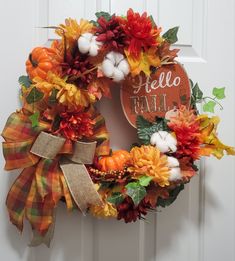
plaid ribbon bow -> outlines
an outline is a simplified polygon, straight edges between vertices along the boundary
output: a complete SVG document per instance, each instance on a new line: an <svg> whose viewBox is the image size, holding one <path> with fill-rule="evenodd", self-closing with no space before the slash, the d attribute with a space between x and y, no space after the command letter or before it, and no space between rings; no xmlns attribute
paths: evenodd
<svg viewBox="0 0 235 261"><path fill-rule="evenodd" d="M23 170L16 179L9 191L6 201L8 211L11 222L21 231L23 230L23 219L26 218L30 223L33 229L41 236L45 236L54 219L54 210L58 202L61 198L65 198L66 204L69 211L76 207L73 200L63 173L59 165L59 160L61 156L71 154L73 149L71 141L66 141L59 153L54 159L46 159L35 155L30 152L32 146L39 134L43 131L48 131L50 128L50 124L40 121L37 127L32 128L31 122L27 116L21 111L11 114L8 119L2 134L5 141L3 144L3 153L6 162L5 169L10 170L23 168ZM93 115L93 120L95 121L94 134L90 139L97 141L96 155L107 155L109 152L109 138L104 119L95 109L91 107L89 112Z"/></svg>

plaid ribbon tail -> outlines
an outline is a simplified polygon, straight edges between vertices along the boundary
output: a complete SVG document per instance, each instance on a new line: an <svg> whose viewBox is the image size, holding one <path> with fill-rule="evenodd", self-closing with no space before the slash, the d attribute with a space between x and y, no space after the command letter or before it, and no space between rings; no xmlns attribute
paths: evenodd
<svg viewBox="0 0 235 261"><path fill-rule="evenodd" d="M6 200L6 204L11 222L21 231L23 230L23 220L25 213L25 207L26 203L32 183L34 175L35 169L34 167L30 167L23 170L19 176L17 178L10 189Z"/></svg>

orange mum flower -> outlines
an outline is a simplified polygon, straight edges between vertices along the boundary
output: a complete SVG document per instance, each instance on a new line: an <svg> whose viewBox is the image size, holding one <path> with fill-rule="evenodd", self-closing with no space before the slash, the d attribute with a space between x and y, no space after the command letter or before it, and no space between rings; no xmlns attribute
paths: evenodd
<svg viewBox="0 0 235 261"><path fill-rule="evenodd" d="M169 128L174 131L175 134L177 139L177 150L176 154L179 158L188 156L194 160L199 159L200 155L200 148L201 142L200 135L200 126L196 116L194 110L188 110L185 106L181 106L178 110L177 116L175 116L170 118L170 122L168 124Z"/></svg>
<svg viewBox="0 0 235 261"><path fill-rule="evenodd" d="M132 149L130 153L133 161L133 166L128 168L129 171L133 172L134 176L139 177L145 175L152 177L153 177L153 181L162 187L170 185L169 184L169 171L167 158L165 155L161 155L160 151L156 148L152 146L148 145L148 146L135 147Z"/></svg>
<svg viewBox="0 0 235 261"><path fill-rule="evenodd" d="M157 40L158 36L160 35L161 29L156 27L153 27L152 22L150 17L147 17L147 13L145 11L140 17L140 13L134 13L132 9L129 9L127 13L127 20L122 20L124 26L124 30L127 36L127 45L129 45L128 49L129 53L135 57L136 59L140 54L141 50L143 47L145 51L149 48L154 46L158 46L159 44Z"/></svg>

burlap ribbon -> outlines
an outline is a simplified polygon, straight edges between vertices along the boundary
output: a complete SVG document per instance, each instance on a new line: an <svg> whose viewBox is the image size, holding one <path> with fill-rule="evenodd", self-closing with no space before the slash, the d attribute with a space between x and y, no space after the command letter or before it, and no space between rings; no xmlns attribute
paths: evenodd
<svg viewBox="0 0 235 261"><path fill-rule="evenodd" d="M73 143L73 154L67 157L63 157L60 161L60 167L65 177L68 186L72 196L76 204L83 214L85 215L87 209L89 205L102 205L102 201L95 187L84 164L92 164L95 152L96 146L96 141L92 142L82 142L78 141ZM42 131L38 136L33 145L30 152L35 155L39 156L46 159L53 159L57 156L64 144L66 140L64 138L52 135Z"/></svg>

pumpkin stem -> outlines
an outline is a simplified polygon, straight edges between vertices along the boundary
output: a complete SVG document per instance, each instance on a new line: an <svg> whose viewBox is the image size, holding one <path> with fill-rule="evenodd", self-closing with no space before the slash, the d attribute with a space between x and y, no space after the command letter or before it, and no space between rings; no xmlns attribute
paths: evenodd
<svg viewBox="0 0 235 261"><path fill-rule="evenodd" d="M109 155L110 156L112 156L113 152L112 148L111 150L110 148Z"/></svg>
<svg viewBox="0 0 235 261"><path fill-rule="evenodd" d="M33 61L32 54L31 52L29 55L29 60L31 63L33 67L37 67L38 65L38 64L34 59Z"/></svg>

